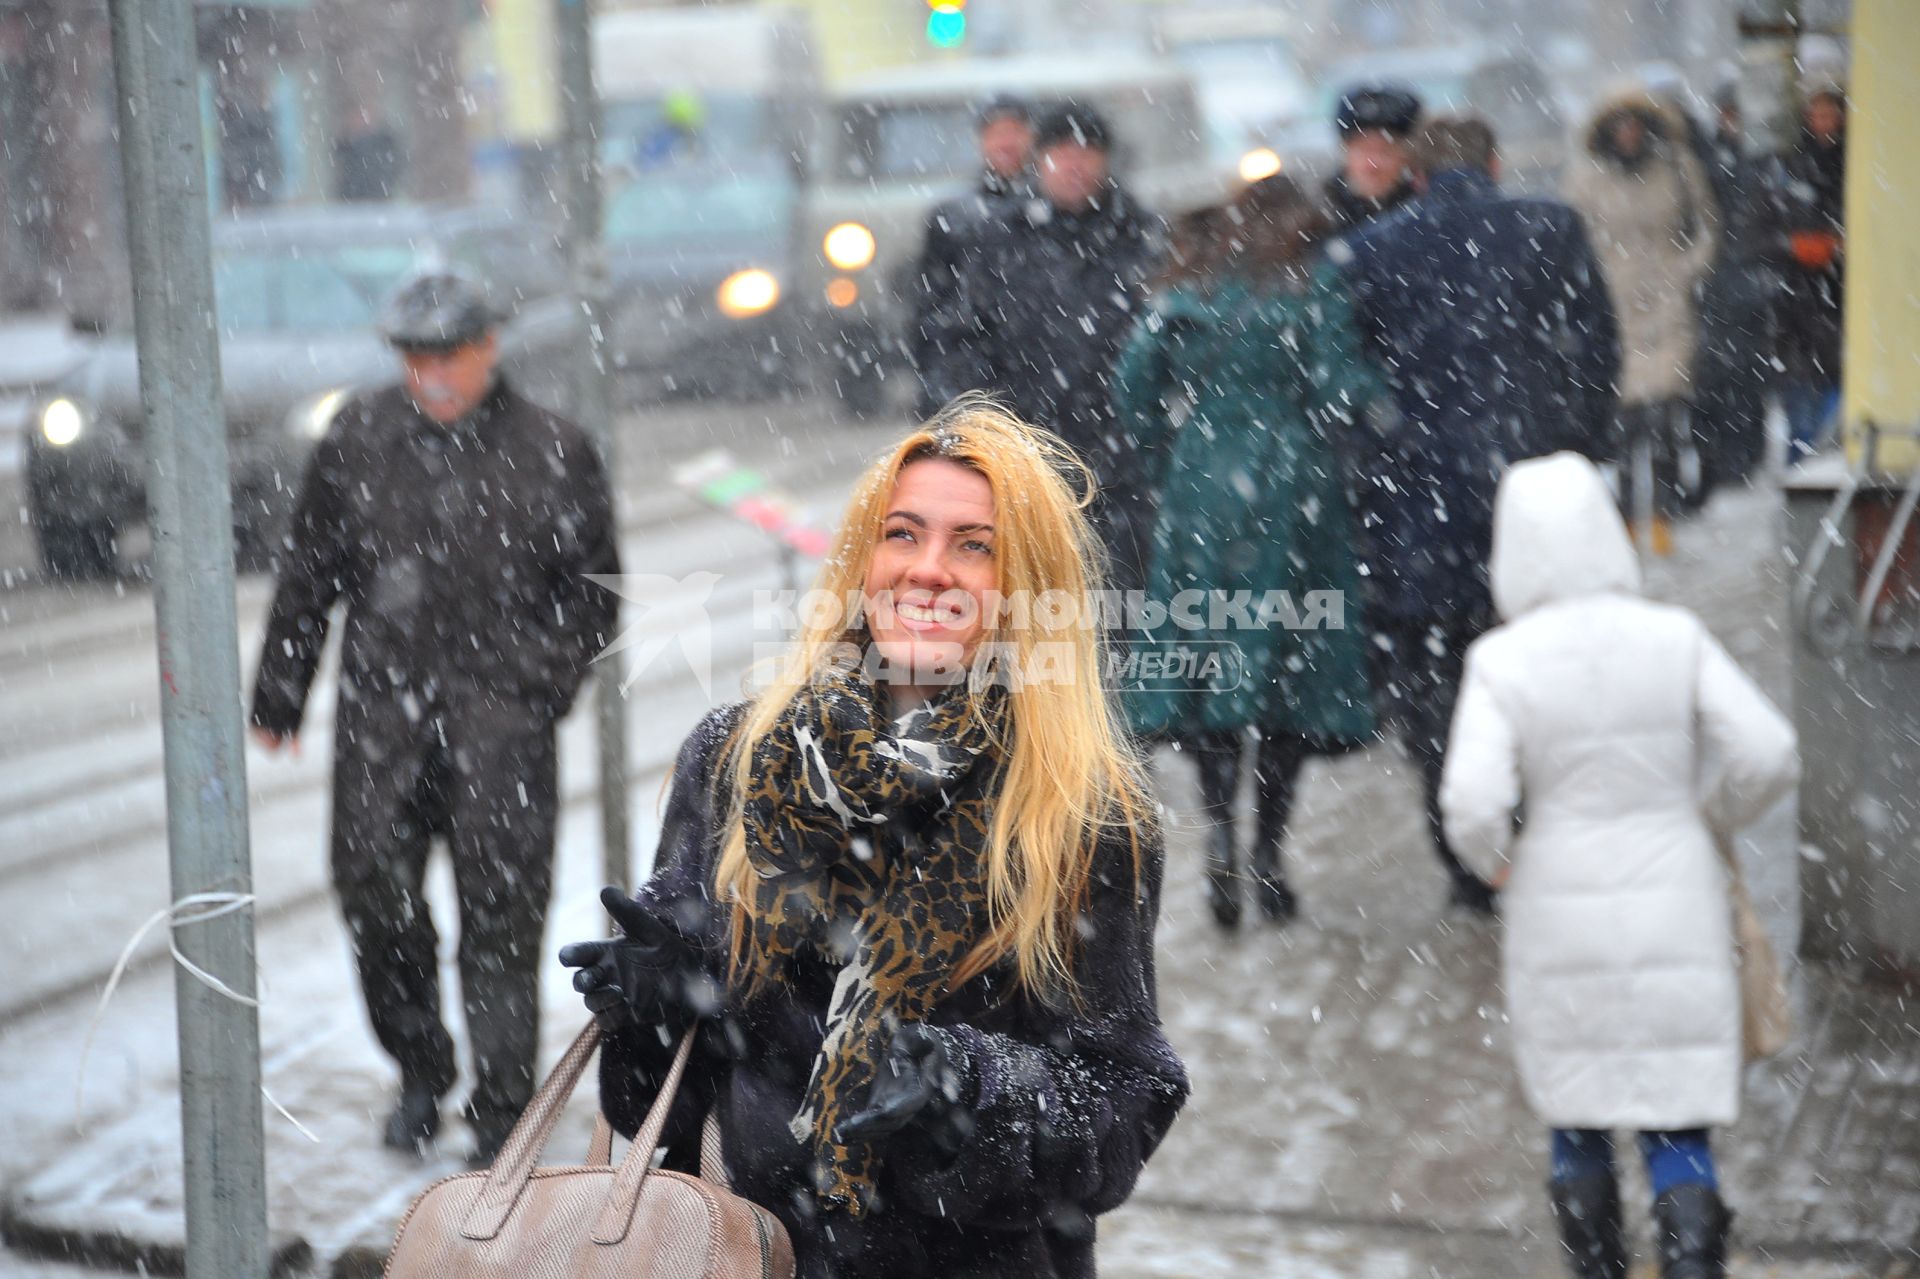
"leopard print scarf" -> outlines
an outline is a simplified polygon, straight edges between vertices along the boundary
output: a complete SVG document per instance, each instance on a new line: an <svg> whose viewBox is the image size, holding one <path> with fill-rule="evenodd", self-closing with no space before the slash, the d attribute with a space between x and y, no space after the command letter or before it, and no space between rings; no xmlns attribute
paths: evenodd
<svg viewBox="0 0 1920 1279"><path fill-rule="evenodd" d="M996 683L971 699L963 685L889 722L879 692L863 673L834 671L804 688L753 751L743 821L748 856L757 876L750 942L764 963L810 951L840 965L823 1040L793 1131L811 1150L819 1202L861 1216L873 1200L874 1154L865 1144L850 1148L834 1140L839 1124L863 1108L891 1033L901 1022L925 1019L958 963L985 936L986 856L994 765L1005 719L1006 691Z"/></svg>

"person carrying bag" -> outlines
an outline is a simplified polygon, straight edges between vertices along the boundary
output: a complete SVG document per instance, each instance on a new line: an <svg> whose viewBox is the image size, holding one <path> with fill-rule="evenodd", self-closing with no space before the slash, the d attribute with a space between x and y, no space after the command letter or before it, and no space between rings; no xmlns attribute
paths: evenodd
<svg viewBox="0 0 1920 1279"><path fill-rule="evenodd" d="M601 1067L601 1107L618 1132L659 1111L676 1039L700 1018L683 1089L663 1123L667 1169L691 1169L709 1112L723 1135L734 1189L781 1217L803 1279L1092 1279L1097 1218L1124 1201L1185 1100L1188 1081L1159 1024L1152 954L1163 846L1142 768L1103 676L1099 633L1081 625L1047 629L1031 601L1095 602L1098 553L1080 466L1058 441L982 400L967 398L891 447L858 482L815 597L855 605L848 613L811 609L785 663L750 701L715 709L690 734L676 761L653 875L634 897L611 887L602 896L622 936L571 944L560 955L608 1036Z"/></svg>
<svg viewBox="0 0 1920 1279"><path fill-rule="evenodd" d="M1504 624L1474 643L1452 732L1440 803L1462 859L1504 885L1504 985L1520 1081L1531 1109L1552 1129L1552 1202L1572 1272L1579 1279L1625 1279L1629 1266L1613 1159L1613 1131L1635 1129L1648 1168L1663 1279L1724 1279L1731 1214L1721 1199L1708 1130L1737 1118L1745 1061L1784 1041L1784 987L1731 855L1730 834L1760 817L1791 788L1798 770L1793 729L1691 612L1639 597L1639 565L1604 480L1590 461L1565 453L1514 465L1496 497L1491 579Z"/></svg>

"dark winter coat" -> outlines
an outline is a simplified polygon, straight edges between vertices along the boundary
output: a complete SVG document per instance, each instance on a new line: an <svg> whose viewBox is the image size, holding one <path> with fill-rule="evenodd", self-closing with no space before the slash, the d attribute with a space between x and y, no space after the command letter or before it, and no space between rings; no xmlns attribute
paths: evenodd
<svg viewBox="0 0 1920 1279"><path fill-rule="evenodd" d="M987 170L971 190L940 202L929 213L920 256L915 265L912 283L915 316L922 320L954 305L965 245L988 220L1005 218L1007 203L1032 197L1026 181L1011 182ZM947 401L936 398L938 388L923 373L918 411L922 418L931 418Z"/></svg>
<svg viewBox="0 0 1920 1279"><path fill-rule="evenodd" d="M1352 291L1361 330L1392 388L1401 419L1384 431L1371 454L1357 459L1358 500L1375 588L1373 602L1382 614L1414 620L1482 617L1490 608L1485 567L1491 536L1491 505L1498 476L1508 462L1565 448L1600 455L1620 359L1613 307L1578 215L1559 201L1504 196L1489 175L1456 169L1432 177L1427 194L1330 248Z"/></svg>
<svg viewBox="0 0 1920 1279"><path fill-rule="evenodd" d="M1077 935L1081 1002L1047 1006L1012 989L1004 963L948 997L931 1019L961 1045L961 1100L975 1116L975 1130L955 1160L946 1163L914 1125L884 1141L879 1210L859 1219L817 1209L807 1185L807 1152L789 1131L821 1042L836 970L815 959L798 960L769 993L737 1000L729 1018L742 1052L725 1054L718 1035L701 1036L668 1127L669 1167L695 1166L702 1117L714 1107L735 1191L778 1213L794 1241L803 1279L990 1279L1094 1276L1093 1218L1121 1204L1186 1099L1184 1069L1162 1034L1157 1014L1153 946L1161 868L1159 840L1141 842L1139 866L1124 834L1097 851L1091 895ZM698 949L715 977L725 974L727 919L712 903L712 871L725 818L724 747L743 707L709 713L680 749L653 875L638 898ZM607 1037L602 1051L600 1096L608 1120L628 1136L635 1131L670 1061L675 1035L649 1025Z"/></svg>
<svg viewBox="0 0 1920 1279"><path fill-rule="evenodd" d="M1383 384L1360 348L1344 283L1326 266L1306 286L1254 288L1232 276L1207 289L1178 286L1157 300L1120 361L1115 392L1123 424L1161 464L1147 598L1168 603L1184 592L1245 593L1257 604L1271 592L1285 592L1305 622L1310 592L1337 592L1345 604L1340 619L1316 626L1289 626L1284 616L1253 627L1223 610L1220 627L1160 627L1151 641L1238 653L1241 660L1212 679L1171 687L1144 685L1130 700L1136 730L1184 737L1254 727L1336 742L1363 740L1373 732L1365 634L1360 619L1359 563L1342 459Z"/></svg>
<svg viewBox="0 0 1920 1279"><path fill-rule="evenodd" d="M341 410L309 462L290 533L290 547L269 614L252 708L252 723L280 735L297 732L335 602L347 602L340 679L342 715L353 702L413 702L415 710L473 693L550 721L565 713L593 657L608 640L618 598L583 575L619 572L610 495L596 450L578 428L529 403L502 381L474 413L450 427L424 417L400 387L355 398ZM335 742L340 753L367 748L348 738Z"/></svg>
<svg viewBox="0 0 1920 1279"><path fill-rule="evenodd" d="M1148 298L1147 281L1161 249L1161 227L1122 190L1116 187L1086 212L1064 213L1040 197L1000 202L952 243L958 272L949 301L922 311L911 336L926 402L937 405L971 389L992 392L1023 418L1058 434L1092 467L1105 497L1100 513L1121 575L1137 578L1145 534L1139 506L1144 485L1137 449L1115 423L1110 382L1113 366Z"/></svg>
<svg viewBox="0 0 1920 1279"><path fill-rule="evenodd" d="M1779 264L1768 260L1763 243L1767 205L1767 166L1747 153L1738 137L1718 133L1709 144L1704 165L1721 217L1720 251L1708 276L1700 307L1701 330L1693 420L1702 452L1704 486L1743 480L1757 464L1764 450L1765 396L1774 376L1774 311L1780 283Z"/></svg>
<svg viewBox="0 0 1920 1279"><path fill-rule="evenodd" d="M1769 165L1747 153L1739 137L1717 134L1708 147L1704 168L1719 214L1721 230L1719 248L1702 305L1703 343L1703 359L1725 363L1732 353L1721 349L1740 339L1748 349L1748 360L1766 361L1771 356L1771 313L1774 294L1779 286L1777 262L1768 261Z"/></svg>
<svg viewBox="0 0 1920 1279"><path fill-rule="evenodd" d="M1845 138L1825 146L1804 130L1795 147L1782 158L1773 187L1769 258L1779 264L1785 284L1779 296L1777 335L1787 377L1831 386L1840 380L1845 262L1844 253L1836 253L1825 266L1811 266L1795 258L1791 248L1795 234L1845 236Z"/></svg>
<svg viewBox="0 0 1920 1279"><path fill-rule="evenodd" d="M1356 230L1393 211L1415 197L1417 193L1411 182L1404 177L1385 197L1378 199L1361 196L1352 189L1344 173L1337 173L1326 181L1323 188L1323 199L1332 216L1334 234L1343 234Z"/></svg>
<svg viewBox="0 0 1920 1279"><path fill-rule="evenodd" d="M1718 211L1721 230L1720 252L1723 259L1741 259L1753 256L1759 248L1754 240L1759 220L1764 213L1766 169L1758 160L1749 154L1742 138L1736 133L1717 132L1708 140L1701 157L1701 163Z"/></svg>

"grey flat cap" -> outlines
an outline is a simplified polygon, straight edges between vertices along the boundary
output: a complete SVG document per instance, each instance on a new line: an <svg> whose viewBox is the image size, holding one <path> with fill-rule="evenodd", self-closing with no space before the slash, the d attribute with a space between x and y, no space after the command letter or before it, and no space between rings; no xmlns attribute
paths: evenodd
<svg viewBox="0 0 1920 1279"><path fill-rule="evenodd" d="M453 348L484 338L500 321L484 285L467 274L439 266L414 273L396 288L383 306L379 326L383 337L395 347L440 349Z"/></svg>

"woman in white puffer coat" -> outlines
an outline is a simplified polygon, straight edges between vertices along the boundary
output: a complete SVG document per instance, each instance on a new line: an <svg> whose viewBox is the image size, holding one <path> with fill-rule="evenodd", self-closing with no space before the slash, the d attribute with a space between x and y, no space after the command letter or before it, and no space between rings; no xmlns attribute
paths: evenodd
<svg viewBox="0 0 1920 1279"><path fill-rule="evenodd" d="M1798 773L1793 729L1691 612L1640 598L1638 563L1605 482L1591 462L1564 452L1518 464L1503 479L1496 501L1490 584L1504 624L1473 644L1452 729L1440 802L1450 838L1468 867L1503 887L1505 985L1522 1087L1534 1111L1554 1129L1552 1197L1563 1240L1581 1279L1625 1279L1627 1267L1611 1153L1611 1129L1636 1129L1653 1184L1663 1275L1668 1279L1720 1279L1730 1215L1720 1200L1706 1130L1736 1118L1744 1058L1729 887L1714 835L1751 823L1787 791Z"/></svg>

